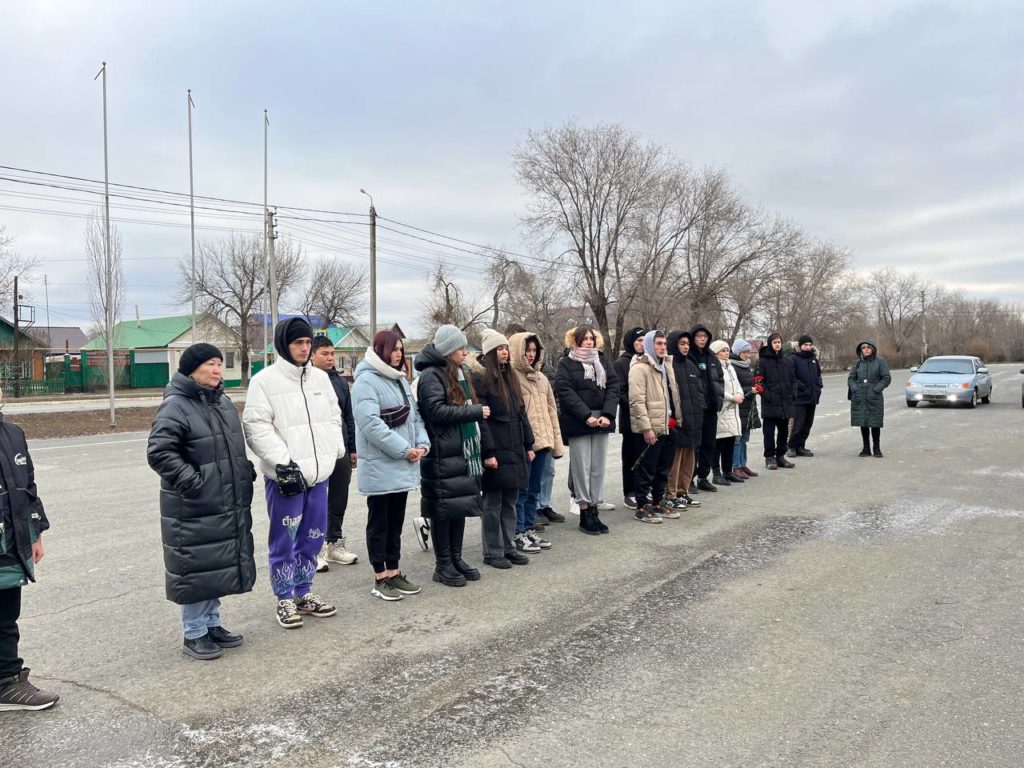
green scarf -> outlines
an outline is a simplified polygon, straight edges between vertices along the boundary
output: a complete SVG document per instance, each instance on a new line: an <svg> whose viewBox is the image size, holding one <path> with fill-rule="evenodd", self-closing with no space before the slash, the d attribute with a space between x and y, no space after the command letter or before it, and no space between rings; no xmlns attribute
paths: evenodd
<svg viewBox="0 0 1024 768"><path fill-rule="evenodd" d="M481 451L480 432L476 422L461 422L460 427L463 449L463 454L467 464L469 476L482 476L483 470ZM460 377L459 383L466 398L467 404L472 404L472 399L469 384L465 377Z"/></svg>

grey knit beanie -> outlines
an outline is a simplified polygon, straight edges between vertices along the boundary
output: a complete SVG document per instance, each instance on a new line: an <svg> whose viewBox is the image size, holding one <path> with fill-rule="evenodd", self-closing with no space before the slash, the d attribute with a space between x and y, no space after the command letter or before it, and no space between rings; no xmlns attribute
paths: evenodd
<svg viewBox="0 0 1024 768"><path fill-rule="evenodd" d="M434 346L438 353L445 357L466 346L468 342L466 335L460 329L453 325L446 324L439 327L435 333L433 341Z"/></svg>

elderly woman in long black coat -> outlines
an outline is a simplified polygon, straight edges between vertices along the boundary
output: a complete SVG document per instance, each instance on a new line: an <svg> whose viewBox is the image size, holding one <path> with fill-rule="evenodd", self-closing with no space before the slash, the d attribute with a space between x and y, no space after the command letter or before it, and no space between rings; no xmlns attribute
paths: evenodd
<svg viewBox="0 0 1024 768"><path fill-rule="evenodd" d="M220 621L220 597L250 591L255 583L251 508L255 470L247 457L240 419L230 399L224 394L221 369L223 356L212 344L195 344L182 353L179 368L167 386L150 433L147 451L148 464L161 476L160 510L167 599L181 605L184 636L183 653L202 660L218 658L226 648L240 646L243 636L226 631Z"/></svg>

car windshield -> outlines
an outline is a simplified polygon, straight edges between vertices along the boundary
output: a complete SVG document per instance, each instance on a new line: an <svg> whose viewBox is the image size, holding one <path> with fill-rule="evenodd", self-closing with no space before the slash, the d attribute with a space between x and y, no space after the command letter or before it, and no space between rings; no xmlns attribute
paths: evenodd
<svg viewBox="0 0 1024 768"><path fill-rule="evenodd" d="M936 360L932 359L927 361L918 369L917 373L940 374L955 374L970 375L974 373L973 365L970 361L964 360Z"/></svg>

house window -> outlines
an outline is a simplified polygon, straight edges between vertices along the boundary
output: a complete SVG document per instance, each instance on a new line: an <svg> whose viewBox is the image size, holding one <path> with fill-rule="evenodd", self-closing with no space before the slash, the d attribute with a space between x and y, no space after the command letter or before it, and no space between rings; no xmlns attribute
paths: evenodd
<svg viewBox="0 0 1024 768"><path fill-rule="evenodd" d="M225 367L231 369L235 368L235 352L232 350L228 350L226 354Z"/></svg>

